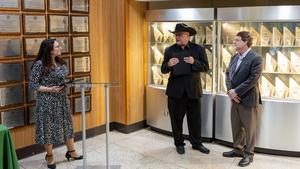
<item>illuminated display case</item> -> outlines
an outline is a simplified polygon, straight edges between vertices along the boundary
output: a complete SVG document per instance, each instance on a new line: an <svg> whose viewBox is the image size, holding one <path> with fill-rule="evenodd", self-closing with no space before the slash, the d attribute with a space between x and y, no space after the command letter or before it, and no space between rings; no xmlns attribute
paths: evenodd
<svg viewBox="0 0 300 169"><path fill-rule="evenodd" d="M244 30L250 32L253 37L253 44L252 48L263 58L263 70L262 77L260 80L260 89L261 93L264 98L277 98L296 99L300 99L300 23L298 22L245 22L237 22L223 21L221 24L221 40L220 51L221 55L220 66L220 80L219 91L226 92L225 75L225 70L229 63L231 56L235 53L233 45L233 40L237 32Z"/></svg>
<svg viewBox="0 0 300 169"><path fill-rule="evenodd" d="M148 24L148 81L146 99L147 97L147 124L154 128L155 128L170 132L171 128L167 105L167 98L165 94L166 86L168 82L169 74L161 74L161 66L164 56L165 49L175 43L175 36L169 31L174 31L175 25L178 23L184 23L198 31L196 35L191 37L190 41L202 45L206 51L209 63L209 71L205 73L201 73L201 80L204 93L202 99L202 105L202 137L208 138L212 138L213 114L213 94L215 91L215 85L214 81L216 72L215 66L216 60L215 50L216 32L214 18L214 8L194 9L190 8L188 9L180 9L154 10L148 11L146 16ZM188 134L186 119L184 119L183 133Z"/></svg>
<svg viewBox="0 0 300 169"><path fill-rule="evenodd" d="M279 155L284 151L300 152L299 138L294 135L291 131L296 131L300 130L299 120L300 98L300 6L271 6L267 7L250 7L228 8L218 8L217 12L218 32L217 48L218 52L218 80L217 91L215 97L215 139L227 142L232 142L232 138L230 118L230 110L231 102L229 98L226 94L225 75L225 71L229 63L231 57L235 52L233 45L233 40L237 32L244 30L249 31L253 37L253 44L252 49L256 51L262 58L263 62L263 69L262 76L259 81L260 90L262 97L262 110L259 114L257 124L257 132L256 149L265 152L269 150L280 150Z"/></svg>
<svg viewBox="0 0 300 169"><path fill-rule="evenodd" d="M168 82L169 74L162 74L160 71L164 56L164 52L167 47L172 45L176 42L175 37L170 31L174 31L175 25L180 22L150 22L150 33L149 37L150 41L149 43L150 61L150 75L149 80L151 85L166 87ZM187 25L194 28L198 33L194 36L190 36L190 41L202 45L205 49L209 63L209 71L206 73L201 73L201 80L203 89L208 92L213 92L213 35L213 21L206 21L208 22L202 21L204 22L183 22Z"/></svg>

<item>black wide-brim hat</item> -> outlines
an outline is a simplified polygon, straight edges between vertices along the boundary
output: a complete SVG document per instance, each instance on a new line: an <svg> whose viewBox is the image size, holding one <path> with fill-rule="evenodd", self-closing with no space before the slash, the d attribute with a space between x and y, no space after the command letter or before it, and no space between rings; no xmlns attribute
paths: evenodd
<svg viewBox="0 0 300 169"><path fill-rule="evenodd" d="M183 23L178 23L177 25L176 23L175 29L174 31L170 31L170 30L168 31L174 34L180 32L189 32L190 36L192 36L196 34L197 33L195 29L191 27L190 27L187 25Z"/></svg>

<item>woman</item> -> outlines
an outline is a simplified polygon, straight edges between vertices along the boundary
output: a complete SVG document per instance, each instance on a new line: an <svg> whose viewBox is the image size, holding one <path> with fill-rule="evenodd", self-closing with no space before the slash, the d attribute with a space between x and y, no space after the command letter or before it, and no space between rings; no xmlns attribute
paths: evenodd
<svg viewBox="0 0 300 169"><path fill-rule="evenodd" d="M53 159L53 144L59 144L65 142L68 150L65 155L68 160L71 158L78 160L84 158L78 155L74 148L73 129L72 119L68 104L66 91L65 88L65 82L68 72L65 61L57 56L61 55L59 43L54 39L46 39L41 44L37 57L33 63L30 78L30 87L37 91L37 98L35 119L36 123L36 143L43 144L47 153L45 159L46 159L48 168L53 169L57 168Z"/></svg>

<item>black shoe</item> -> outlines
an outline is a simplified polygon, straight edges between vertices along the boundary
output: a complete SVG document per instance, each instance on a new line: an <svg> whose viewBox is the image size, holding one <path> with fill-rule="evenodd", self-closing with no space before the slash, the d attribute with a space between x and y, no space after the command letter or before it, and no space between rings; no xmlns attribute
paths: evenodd
<svg viewBox="0 0 300 169"><path fill-rule="evenodd" d="M48 169L56 169L56 165L55 162L51 164L48 164L48 161L53 161L53 154L50 155L46 154L45 159L47 161L47 165Z"/></svg>
<svg viewBox="0 0 300 169"><path fill-rule="evenodd" d="M192 149L197 150L198 150L203 153L208 154L210 153L210 150L205 147L203 147L205 146L201 144L196 146L194 146L193 144Z"/></svg>
<svg viewBox="0 0 300 169"><path fill-rule="evenodd" d="M83 156L81 155L77 157L72 157L70 153L73 152L75 152L75 150L71 150L73 151L67 151L65 155L66 159L67 157L68 162L70 158L75 160L79 160L83 159Z"/></svg>
<svg viewBox="0 0 300 169"><path fill-rule="evenodd" d="M224 158L225 157L230 157L228 158L235 157L243 157L243 154L241 153L236 152L235 150L230 150L232 151L224 152L223 153Z"/></svg>
<svg viewBox="0 0 300 169"><path fill-rule="evenodd" d="M253 161L253 157L251 157L247 154L244 155L244 156L240 161L238 165L241 167L243 167L247 166Z"/></svg>
<svg viewBox="0 0 300 169"><path fill-rule="evenodd" d="M182 146L177 146L176 149L177 153L180 154L184 154L185 152L185 148Z"/></svg>

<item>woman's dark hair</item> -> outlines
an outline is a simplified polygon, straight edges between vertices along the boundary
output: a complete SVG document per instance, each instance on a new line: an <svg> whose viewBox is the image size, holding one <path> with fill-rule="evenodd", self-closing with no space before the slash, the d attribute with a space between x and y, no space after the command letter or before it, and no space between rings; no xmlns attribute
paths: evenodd
<svg viewBox="0 0 300 169"><path fill-rule="evenodd" d="M45 68L46 70L50 70L53 64L52 61L51 50L52 52L54 45L54 41L55 43L56 39L47 39L43 40L40 46L38 54L34 61L32 65L33 66L36 61L41 60L44 69ZM64 60L57 56L55 57L55 61L62 65L67 63Z"/></svg>

